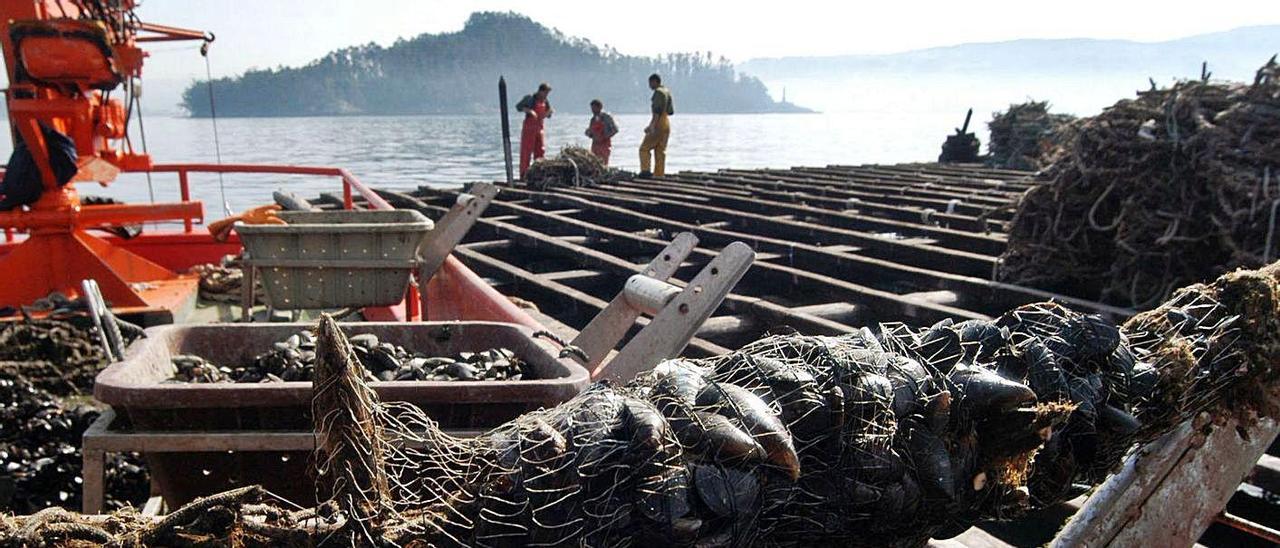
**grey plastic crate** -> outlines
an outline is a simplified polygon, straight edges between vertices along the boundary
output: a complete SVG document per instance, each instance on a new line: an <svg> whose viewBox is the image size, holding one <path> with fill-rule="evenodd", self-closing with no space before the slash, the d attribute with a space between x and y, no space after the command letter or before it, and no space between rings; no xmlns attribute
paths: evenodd
<svg viewBox="0 0 1280 548"><path fill-rule="evenodd" d="M247 253L247 263L258 270L270 305L279 309L318 309L357 306L386 306L401 302L407 288L410 274L416 266L417 250L433 227L433 222L414 210L373 211L281 212L280 216L288 225L240 225L237 229Z"/></svg>

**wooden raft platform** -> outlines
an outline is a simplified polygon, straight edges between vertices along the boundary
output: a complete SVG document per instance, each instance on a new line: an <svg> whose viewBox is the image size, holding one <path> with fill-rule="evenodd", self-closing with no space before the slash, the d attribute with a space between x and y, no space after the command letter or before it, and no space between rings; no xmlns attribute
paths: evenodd
<svg viewBox="0 0 1280 548"><path fill-rule="evenodd" d="M794 330L812 334L840 334L881 322L928 324L944 319L987 319L1022 304L1050 299L1120 322L1135 311L993 280L999 257L1005 248L1014 198L1038 183L1030 173L965 165L905 164L678 173L658 179L632 179L594 187L558 187L542 193L519 185L505 187L454 254L500 291L537 307L537 316L567 337L583 327L677 232L693 232L700 243L673 278L687 280L724 246L740 240L757 250L757 261L722 306L700 329L684 354L694 357L727 352L770 333ZM1231 500L1228 510L1201 540L1211 546L1272 546L1254 526L1280 527L1274 501L1280 488L1280 451L1273 446ZM1025 546L1046 544L1083 499L1079 499L1015 524L984 525L940 546ZM392 205L439 217L455 202L460 191L422 187L412 193L377 191ZM342 203L339 195L321 195L320 207Z"/></svg>

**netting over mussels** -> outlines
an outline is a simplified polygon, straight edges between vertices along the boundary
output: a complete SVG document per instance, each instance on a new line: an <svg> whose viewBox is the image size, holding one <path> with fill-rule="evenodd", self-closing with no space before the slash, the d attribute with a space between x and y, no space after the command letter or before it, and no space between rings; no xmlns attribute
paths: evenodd
<svg viewBox="0 0 1280 548"><path fill-rule="evenodd" d="M1168 302L1117 327L1048 302L1020 307L991 322L941 323L921 329L893 323L841 337L773 336L717 358L668 361L624 387L598 384L561 406L528 414L474 439L444 435L420 410L401 404L380 404L362 381L352 347L328 319L320 327L315 401L321 505L296 513L276 507L261 489L245 488L195 502L156 523L122 515L101 528L68 514L5 518L0 537L21 540L110 539L123 543L222 544L252 546L305 544L532 546L541 545L921 545L927 538L955 535L977 521L1007 518L1066 497L1072 483L1096 483L1136 443L1152 439L1200 411L1254 418L1280 411L1266 390L1275 388L1280 353L1280 263L1262 271L1242 271L1181 290Z"/></svg>

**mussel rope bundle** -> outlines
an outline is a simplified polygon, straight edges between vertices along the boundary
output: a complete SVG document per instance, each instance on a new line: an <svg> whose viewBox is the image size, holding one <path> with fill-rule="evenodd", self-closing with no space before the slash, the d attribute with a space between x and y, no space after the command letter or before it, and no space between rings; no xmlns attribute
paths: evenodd
<svg viewBox="0 0 1280 548"><path fill-rule="evenodd" d="M576 146L569 146L562 149L556 157L534 160L524 178L526 184L538 190L547 190L555 186L571 187L590 186L614 181L628 174L622 171L606 166L602 160L589 150Z"/></svg>
<svg viewBox="0 0 1280 548"><path fill-rule="evenodd" d="M1277 258L1280 193L1280 90L1280 66L1274 58L1258 70L1252 83L1227 83L1200 79L1180 82L1170 87L1140 92L1137 98L1121 100L1098 115L1076 121L1065 128L1044 172L1047 184L1037 185L1021 196L1009 228L1009 244L998 269L999 280L1141 309L1149 308L1167 299L1175 289L1240 267L1257 268Z"/></svg>
<svg viewBox="0 0 1280 548"><path fill-rule="evenodd" d="M959 533L978 521L1015 518L1023 511L1071 496L1071 484L1096 484L1135 444L1155 438L1197 413L1242 417L1275 416L1278 402L1265 399L1265 387L1276 387L1280 342L1279 263L1261 271L1240 271L1181 290L1167 303L1118 327L1047 302L1020 307L991 322L941 323L921 329L891 323L840 337L773 336L717 358L668 361L624 387L597 384L567 403L525 415L477 438L452 438L415 407L379 403L351 372L358 365L349 357L316 374L317 456L329 471L351 469L345 486L323 486L330 500L310 512L290 512L260 503L262 492L178 527L187 538L230 539L247 546L306 543L497 546L666 546L829 545L912 546ZM8 518L0 524L0 540L47 540L66 517L33 524L33 518ZM110 533L116 538L138 538L140 527L122 519ZM341 348L342 334L333 328L330 337Z"/></svg>

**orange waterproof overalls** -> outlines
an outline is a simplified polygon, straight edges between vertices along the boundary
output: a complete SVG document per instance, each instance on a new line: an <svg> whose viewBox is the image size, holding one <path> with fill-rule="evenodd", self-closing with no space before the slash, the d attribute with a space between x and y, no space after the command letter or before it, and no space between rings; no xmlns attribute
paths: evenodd
<svg viewBox="0 0 1280 548"><path fill-rule="evenodd" d="M535 99L532 108L526 109L526 115L522 127L520 151L520 167L519 171L521 179L523 179L532 160L543 158L545 154L544 120L547 116L548 110L548 101Z"/></svg>
<svg viewBox="0 0 1280 548"><path fill-rule="evenodd" d="M608 165L611 148L611 137L604 137L606 134L606 128L602 116L592 118L589 127L589 131L592 136L592 143L591 150L593 154L600 158L604 165Z"/></svg>

